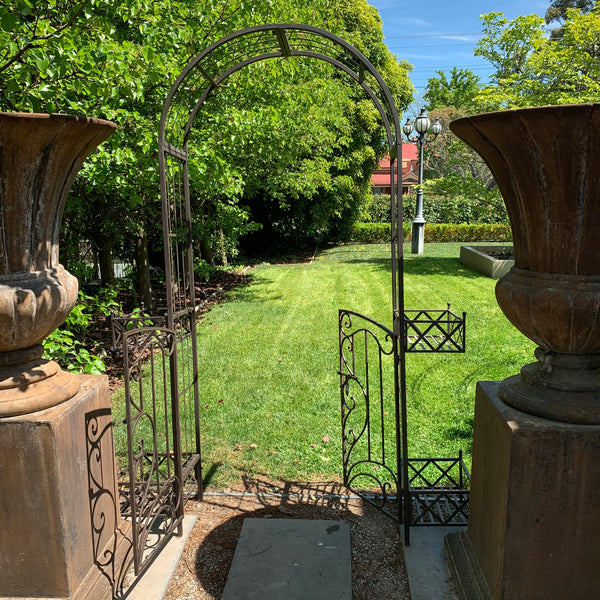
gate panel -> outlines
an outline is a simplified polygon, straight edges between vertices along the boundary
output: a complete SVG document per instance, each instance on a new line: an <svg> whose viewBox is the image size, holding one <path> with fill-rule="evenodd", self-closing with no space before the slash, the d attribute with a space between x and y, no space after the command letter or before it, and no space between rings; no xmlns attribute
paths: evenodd
<svg viewBox="0 0 600 600"><path fill-rule="evenodd" d="M136 575L140 574L167 542L180 525L183 516L182 489L183 476L181 463L178 459L179 424L177 419L176 402L172 402L171 390L173 383L172 361L176 348L176 334L172 329L153 327L142 327L123 332L123 353L128 451L128 480L121 483L121 512L123 517L131 519L132 527L133 561Z"/></svg>
<svg viewBox="0 0 600 600"><path fill-rule="evenodd" d="M401 521L401 503L399 499L400 449L398 425L399 408L394 373L398 358L397 336L389 329L369 318L351 311L339 310L340 357L340 372L343 467L344 484L351 490L375 505L394 519Z"/></svg>

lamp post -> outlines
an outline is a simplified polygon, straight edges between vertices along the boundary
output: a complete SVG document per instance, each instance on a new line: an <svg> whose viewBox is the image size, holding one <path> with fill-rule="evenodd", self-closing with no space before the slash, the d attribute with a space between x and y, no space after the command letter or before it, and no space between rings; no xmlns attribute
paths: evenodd
<svg viewBox="0 0 600 600"><path fill-rule="evenodd" d="M432 141L442 132L442 126L437 117L432 125L426 109L422 109L413 126L413 124L409 117L403 127L403 131L408 142L419 144L419 169L415 216L412 222L412 254L422 254L424 247L424 230L425 220L423 216L423 193L422 189L423 177L423 148L425 142ZM433 136L428 139L427 137L430 127ZM416 131L416 135L411 138L412 131Z"/></svg>

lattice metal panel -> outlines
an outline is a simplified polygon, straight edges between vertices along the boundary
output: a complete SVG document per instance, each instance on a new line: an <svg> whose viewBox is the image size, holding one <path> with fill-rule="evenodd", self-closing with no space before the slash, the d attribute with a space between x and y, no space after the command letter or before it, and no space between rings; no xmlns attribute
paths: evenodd
<svg viewBox="0 0 600 600"><path fill-rule="evenodd" d="M410 507L411 505L410 526L426 525L433 526L466 525L468 520L469 500L470 474L464 462L461 450L457 458L409 458L408 462Z"/></svg>
<svg viewBox="0 0 600 600"><path fill-rule="evenodd" d="M420 352L465 352L465 329L466 315L464 311L461 317L450 310L450 303L447 309L429 310L405 310L404 318L405 352L415 353Z"/></svg>

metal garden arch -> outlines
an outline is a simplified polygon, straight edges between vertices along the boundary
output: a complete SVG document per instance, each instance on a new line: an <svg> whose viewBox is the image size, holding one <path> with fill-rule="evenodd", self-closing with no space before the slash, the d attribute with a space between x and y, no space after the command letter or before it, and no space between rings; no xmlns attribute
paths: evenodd
<svg viewBox="0 0 600 600"><path fill-rule="evenodd" d="M192 430L196 448L187 454L179 449L174 450L179 490L185 490L186 464L194 464L196 482L201 495L200 445L195 318L196 304L194 283L188 155L188 145L194 122L208 99L217 94L220 86L233 74L251 64L270 59L301 57L325 61L343 72L359 85L378 110L385 130L390 161L391 207L392 329L352 311L339 310L340 352L340 383L342 408L344 481L349 488L361 494L405 525L405 539L407 543L411 518L411 467L406 448L405 352L414 351L461 351L464 347L464 320L448 311L405 311L403 290L401 129L397 110L390 92L381 76L365 56L341 38L319 28L298 24L269 24L240 30L217 41L189 62L172 87L164 103L159 128L159 158L164 238L167 303L164 330L175 337L177 348L170 353L174 445L186 436L179 422L181 406L192 406ZM390 361L391 381L385 384L384 361ZM191 359L181 364L187 354L179 350L180 344L187 344ZM184 498L176 504L181 515Z"/></svg>

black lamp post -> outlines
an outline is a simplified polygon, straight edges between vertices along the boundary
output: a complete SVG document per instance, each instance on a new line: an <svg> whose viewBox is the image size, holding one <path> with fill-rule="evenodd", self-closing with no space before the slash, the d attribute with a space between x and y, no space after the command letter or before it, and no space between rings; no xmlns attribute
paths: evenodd
<svg viewBox="0 0 600 600"><path fill-rule="evenodd" d="M442 126L437 117L432 125L426 109L421 109L420 114L415 121L414 126L409 117L403 127L403 131L408 141L419 145L419 169L415 216L412 222L412 254L422 254L424 247L424 230L425 220L422 213L423 209L423 193L422 189L423 177L423 147L425 142L432 141L442 132ZM430 126L433 136L428 139L427 136ZM411 138L412 131L416 131L416 135Z"/></svg>

